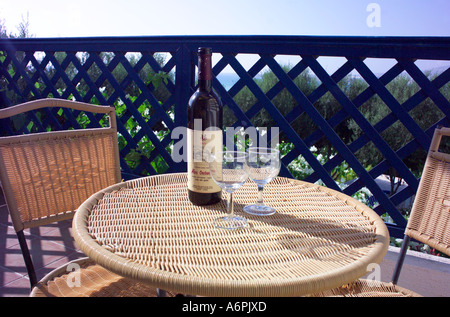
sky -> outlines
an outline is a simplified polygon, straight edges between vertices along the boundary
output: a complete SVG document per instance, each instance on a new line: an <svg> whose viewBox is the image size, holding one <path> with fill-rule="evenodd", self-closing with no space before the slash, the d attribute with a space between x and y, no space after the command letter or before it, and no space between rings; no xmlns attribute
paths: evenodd
<svg viewBox="0 0 450 317"><path fill-rule="evenodd" d="M0 0L0 17L9 32L17 33L17 25L28 16L30 33L36 38L55 37L129 36L166 35L293 35L368 36L450 36L450 0L125 0L79 0L75 1L47 0Z"/></svg>
<svg viewBox="0 0 450 317"><path fill-rule="evenodd" d="M0 17L10 31L16 31L16 27L28 13L31 33L36 37L69 37L114 36L170 35L318 35L381 36L450 36L450 0L219 0L85 0L72 1L48 0L0 0ZM376 24L373 19L376 14L378 19ZM371 14L372 24L367 21Z"/></svg>

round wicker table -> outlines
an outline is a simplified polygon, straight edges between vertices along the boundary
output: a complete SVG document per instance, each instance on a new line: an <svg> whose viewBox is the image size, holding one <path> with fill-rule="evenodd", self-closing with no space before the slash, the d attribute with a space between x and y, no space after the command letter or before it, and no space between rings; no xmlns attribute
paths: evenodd
<svg viewBox="0 0 450 317"><path fill-rule="evenodd" d="M211 296L299 296L329 289L354 281L372 269L370 265L380 263L388 249L389 235L385 224L375 212L360 202L339 192L327 188L296 180L278 177L264 187L264 199L266 204L275 207L277 213L271 216L263 217L247 215L242 210L246 204L254 203L257 198L257 187L250 180L234 193L236 213L245 216L249 221L248 227L238 230L217 229L213 223L214 219L226 213L226 193L222 202L214 205L199 207L189 202L186 189L187 175L182 173L146 177L113 185L93 195L78 208L73 223L73 234L80 249L95 262L117 274L140 281L161 289L184 294Z"/></svg>

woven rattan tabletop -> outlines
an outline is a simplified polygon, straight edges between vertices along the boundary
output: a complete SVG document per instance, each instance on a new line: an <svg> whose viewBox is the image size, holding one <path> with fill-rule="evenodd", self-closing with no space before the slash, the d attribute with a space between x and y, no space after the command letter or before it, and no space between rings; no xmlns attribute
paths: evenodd
<svg viewBox="0 0 450 317"><path fill-rule="evenodd" d="M279 177L264 187L264 203L276 208L277 213L271 216L263 217L247 215L242 211L242 207L257 200L257 187L249 180L234 195L236 213L247 217L250 226L236 231L216 228L213 223L214 219L226 213L225 193L223 202L205 207L194 206L187 198L186 174L181 173L146 177L114 185L92 196L77 210L73 223L75 241L84 253L99 264L114 272L149 284L159 288L185 294L212 296L291 296L304 295L340 286L357 279L372 269L370 265L380 263L388 249L389 235L385 224L374 211L354 199L336 191L301 181Z"/></svg>

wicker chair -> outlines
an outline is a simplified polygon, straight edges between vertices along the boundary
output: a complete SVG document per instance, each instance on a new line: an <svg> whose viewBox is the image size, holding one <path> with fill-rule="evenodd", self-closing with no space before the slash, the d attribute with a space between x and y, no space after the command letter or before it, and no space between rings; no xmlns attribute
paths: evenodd
<svg viewBox="0 0 450 317"><path fill-rule="evenodd" d="M450 128L439 128L435 130L430 147L409 220L405 229L404 238L391 283L386 283L361 279L353 283L334 289L311 295L318 297L330 296L359 297L416 297L421 295L407 289L399 287L397 284L408 246L411 238L426 244L450 256L450 154L439 152L442 136L450 136Z"/></svg>
<svg viewBox="0 0 450 317"><path fill-rule="evenodd" d="M115 112L114 107L99 106L59 99L44 99L25 103L0 110L0 119L12 117L29 111L48 107L68 108L79 111L109 115L109 127L26 134L0 138L0 177L6 201L25 261L32 289L31 296L148 296L156 295L156 289L135 282L112 273L84 258L70 263L53 271L38 282L28 246L24 234L24 230L72 218L76 209L89 197L96 192L121 180ZM75 285L73 281L79 281L80 285Z"/></svg>

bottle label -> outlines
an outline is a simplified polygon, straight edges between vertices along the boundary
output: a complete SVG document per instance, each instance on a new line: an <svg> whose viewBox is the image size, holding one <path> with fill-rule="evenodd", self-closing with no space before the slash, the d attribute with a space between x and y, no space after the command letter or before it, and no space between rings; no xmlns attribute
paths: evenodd
<svg viewBox="0 0 450 317"><path fill-rule="evenodd" d="M210 171L209 162L211 159L211 154L221 151L223 142L222 137L222 132L220 129L212 130L194 130L187 128L187 148L188 188L192 191L202 193L213 193L221 191L221 189L210 176ZM219 170L221 170L221 163L219 164L218 160L213 161L215 173L221 174Z"/></svg>

